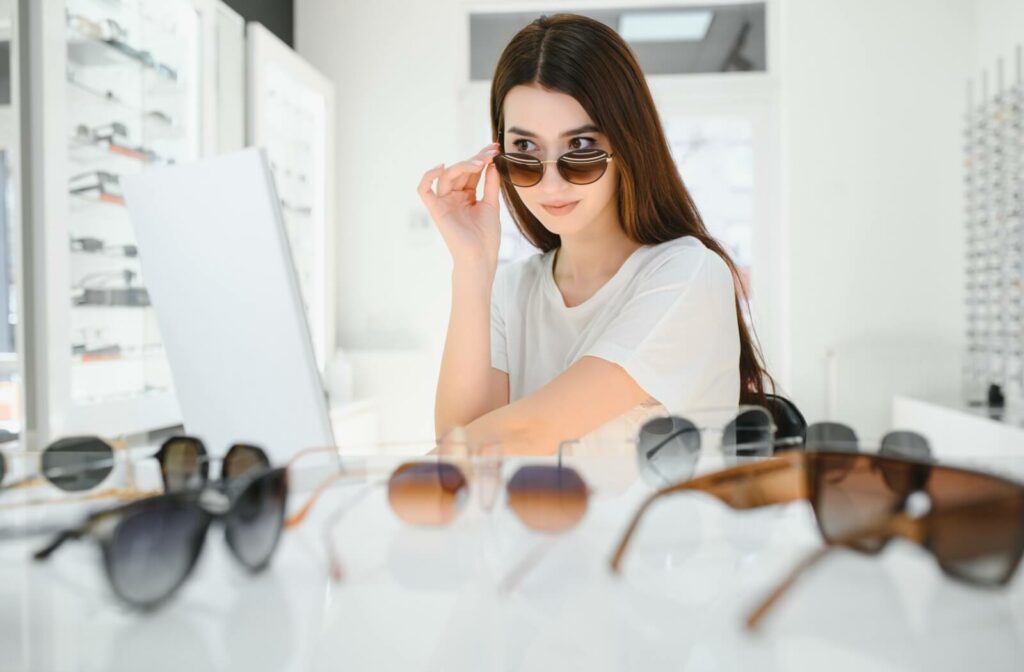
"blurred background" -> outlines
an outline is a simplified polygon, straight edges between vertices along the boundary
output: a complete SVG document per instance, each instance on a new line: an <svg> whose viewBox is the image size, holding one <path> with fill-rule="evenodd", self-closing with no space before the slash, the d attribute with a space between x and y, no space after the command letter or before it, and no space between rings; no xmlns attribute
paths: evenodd
<svg viewBox="0 0 1024 672"><path fill-rule="evenodd" d="M422 173L433 165L461 160L489 142L488 81L501 50L514 33L542 13L577 12L602 20L628 39L647 75L679 170L710 228L742 266L753 322L774 377L810 421L834 418L876 438L895 425L950 437L1017 436L1024 370L1021 357L1021 195L1024 191L1021 50L1024 39L1024 4L1017 0L776 0L761 2L523 2L281 0L1 0L0 10L0 280L0 315L0 426L10 433L144 433L180 423L172 381L118 185L120 175L255 145L267 148L337 435L353 442L429 439L433 434L433 397L449 309L450 259L415 191ZM533 253L503 212L502 261Z"/></svg>

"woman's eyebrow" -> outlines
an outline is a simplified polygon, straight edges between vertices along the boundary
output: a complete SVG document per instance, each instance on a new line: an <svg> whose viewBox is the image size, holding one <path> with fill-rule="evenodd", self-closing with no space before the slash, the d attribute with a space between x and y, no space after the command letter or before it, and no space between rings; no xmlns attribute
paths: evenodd
<svg viewBox="0 0 1024 672"><path fill-rule="evenodd" d="M600 133L600 129L594 124L589 124L563 132L560 137L567 137L589 132ZM512 127L507 130L507 133L513 133L522 136L532 138L538 137L536 134L527 130L516 127Z"/></svg>

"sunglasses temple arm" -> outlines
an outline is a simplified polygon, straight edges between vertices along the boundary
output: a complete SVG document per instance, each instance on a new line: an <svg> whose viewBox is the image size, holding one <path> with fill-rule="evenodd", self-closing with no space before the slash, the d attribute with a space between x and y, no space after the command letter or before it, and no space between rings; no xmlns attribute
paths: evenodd
<svg viewBox="0 0 1024 672"><path fill-rule="evenodd" d="M0 487L0 491L5 491L37 486L45 482L45 480L42 476L36 475L30 475L15 481L13 481Z"/></svg>
<svg viewBox="0 0 1024 672"><path fill-rule="evenodd" d="M759 477L771 474L776 471L792 469L799 464L792 459L779 458L757 463L737 466L723 471L705 475L689 481L669 486L651 494L638 509L626 530L611 560L611 569L615 574L620 571L623 557L641 519L649 507L657 500L667 495L685 491L699 491L712 495L733 508L748 508L786 502L800 497L775 500L765 500L758 491L748 489L757 485ZM760 495L755 498L750 497L755 493Z"/></svg>
<svg viewBox="0 0 1024 672"><path fill-rule="evenodd" d="M673 493L681 489L676 486L672 486L651 494L642 504L636 512L621 539L614 553L610 564L612 572L618 574L621 570L621 563L627 549L631 540L634 535L639 523L646 511L655 501L668 494Z"/></svg>
<svg viewBox="0 0 1024 672"><path fill-rule="evenodd" d="M85 528L76 528L78 529L65 530L61 532L45 547L35 552L33 555L34 560L39 561L44 561L66 541L79 539L85 532Z"/></svg>
<svg viewBox="0 0 1024 672"><path fill-rule="evenodd" d="M800 576L816 564L832 550L868 537L900 535L917 542L921 537L921 529L916 521L898 513L881 524L846 535L811 553L796 565L790 572L746 618L746 627L751 630L755 630L765 615L792 586Z"/></svg>
<svg viewBox="0 0 1024 672"><path fill-rule="evenodd" d="M377 470L363 469L357 470L340 470L333 473L323 479L306 501L295 513L287 517L284 524L285 528L291 528L296 527L304 521L322 494L335 483L344 478L366 477L378 474Z"/></svg>
<svg viewBox="0 0 1024 672"><path fill-rule="evenodd" d="M765 615L793 585L799 577L816 564L826 555L836 547L832 545L828 545L814 551L799 562L782 581L777 584L772 590L748 616L746 620L746 627L750 630L755 630Z"/></svg>
<svg viewBox="0 0 1024 672"><path fill-rule="evenodd" d="M545 536L519 560L503 579L500 585L501 592L506 593L512 592L527 575L541 562L544 557L561 537L549 537Z"/></svg>
<svg viewBox="0 0 1024 672"><path fill-rule="evenodd" d="M362 501L365 497L377 483L369 483L361 491L332 514L326 522L323 530L325 547L327 551L330 575L332 580L336 582L341 581L344 575L343 564L333 542L335 528L348 513L353 508Z"/></svg>

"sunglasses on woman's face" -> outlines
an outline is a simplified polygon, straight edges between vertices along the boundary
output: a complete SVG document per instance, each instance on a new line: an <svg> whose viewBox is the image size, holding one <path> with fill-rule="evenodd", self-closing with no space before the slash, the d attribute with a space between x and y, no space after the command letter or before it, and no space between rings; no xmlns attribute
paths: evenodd
<svg viewBox="0 0 1024 672"><path fill-rule="evenodd" d="M219 521L224 525L226 542L234 557L250 572L259 572L267 566L278 543L284 520L288 487L286 469L279 468L240 478L226 478L208 488L173 493L139 500L90 515L80 527L60 532L52 543L35 554L35 560L45 560L67 540L90 536L97 539L101 547L105 572L114 593L130 606L142 609L153 609L170 597L187 579L194 567L212 522Z"/></svg>
<svg viewBox="0 0 1024 672"><path fill-rule="evenodd" d="M494 157L493 162L500 176L506 181L517 187L532 187L542 181L547 164L555 164L560 175L568 182L578 185L586 185L596 182L605 174L608 164L614 156L603 150L595 148L584 148L566 153L555 160L543 161L527 153L500 153Z"/></svg>
<svg viewBox="0 0 1024 672"><path fill-rule="evenodd" d="M115 463L114 446L97 436L81 436L61 439L49 445L41 452L39 474L25 477L0 486L0 492L34 486L47 482L66 492L90 491L104 481L111 473ZM165 492L202 487L208 479L209 462L207 449L200 439L187 436L175 436L166 440L154 457L159 463ZM261 448L246 444L234 444L223 458L222 478L237 478L255 469L265 469L270 467L269 458ZM90 493L89 498L117 495L132 495L147 494L124 488L111 488L104 491ZM5 475L6 465L4 457L0 454L0 482Z"/></svg>
<svg viewBox="0 0 1024 672"><path fill-rule="evenodd" d="M1024 485L985 473L886 455L828 451L791 454L738 466L661 489L650 496L637 511L611 559L612 570L618 573L630 542L643 515L654 502L670 494L691 491L707 492L735 509L746 509L801 500L809 500L822 536L829 546L841 546L872 554L880 552L893 537L902 537L922 546L934 556L945 574L977 586L1001 586L1009 582L1024 553ZM824 554L820 551L788 577L748 619L748 627L753 627L802 570Z"/></svg>

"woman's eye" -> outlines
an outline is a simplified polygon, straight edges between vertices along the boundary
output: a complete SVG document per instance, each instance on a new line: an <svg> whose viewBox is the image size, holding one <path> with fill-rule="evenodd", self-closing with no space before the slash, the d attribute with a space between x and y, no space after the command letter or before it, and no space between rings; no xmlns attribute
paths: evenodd
<svg viewBox="0 0 1024 672"><path fill-rule="evenodd" d="M569 150L576 150L586 148L593 146L596 142L594 138L580 136L571 139L568 144ZM534 144L530 140L522 139L518 139L511 142L512 146L516 151L523 152L527 152L532 151L530 145Z"/></svg>

